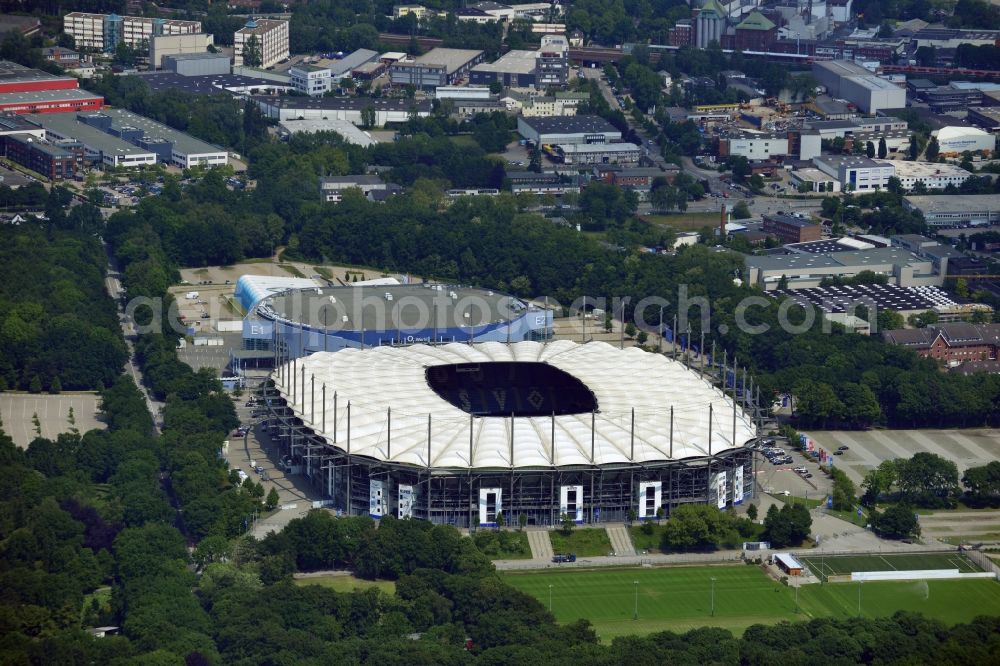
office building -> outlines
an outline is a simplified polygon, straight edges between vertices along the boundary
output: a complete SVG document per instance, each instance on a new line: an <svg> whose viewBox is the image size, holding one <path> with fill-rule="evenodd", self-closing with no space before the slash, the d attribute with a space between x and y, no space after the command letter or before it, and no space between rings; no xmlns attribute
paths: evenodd
<svg viewBox="0 0 1000 666"><path fill-rule="evenodd" d="M542 35L541 44L536 57L536 87L563 87L568 81L569 75L568 42L563 35Z"/></svg>
<svg viewBox="0 0 1000 666"><path fill-rule="evenodd" d="M777 237L785 243L798 243L821 240L822 236L822 227L808 219L782 214L768 214L763 217L763 232Z"/></svg>
<svg viewBox="0 0 1000 666"><path fill-rule="evenodd" d="M731 155L742 156L753 160L768 159L775 156L784 156L789 154L789 142L787 134L764 133L743 132L730 137L724 137L719 139L719 156L726 157Z"/></svg>
<svg viewBox="0 0 1000 666"><path fill-rule="evenodd" d="M258 105L265 117L281 121L286 120L346 120L358 126L365 124L361 112L370 108L374 113L374 126L382 126L388 123L397 123L406 122L411 116L426 117L430 115L432 108L431 100L415 100L399 98L387 98L373 99L357 97L316 97L263 95L250 98Z"/></svg>
<svg viewBox="0 0 1000 666"><path fill-rule="evenodd" d="M73 37L77 48L85 48L111 53L121 42L133 47L144 47L149 44L153 37L164 35L201 34L201 21L191 21L133 16L120 16L116 14L97 14L81 12L70 12L64 16L63 32Z"/></svg>
<svg viewBox="0 0 1000 666"><path fill-rule="evenodd" d="M80 121L77 114L61 113L59 114L32 114L27 116L28 120L44 128L46 133L46 140L54 144L73 143L81 145L85 161L106 166L127 168L157 164L157 153L151 149L141 148L126 140L108 133L104 129ZM83 116L95 114L79 114Z"/></svg>
<svg viewBox="0 0 1000 666"><path fill-rule="evenodd" d="M209 48L214 45L213 35L201 33L191 33L187 34L154 36L149 39L149 69L159 69L163 67L162 60L164 56L171 55L204 54L208 52Z"/></svg>
<svg viewBox="0 0 1000 666"><path fill-rule="evenodd" d="M323 95L331 89L331 74L330 69L306 64L297 64L289 69L289 73L293 89L298 92L310 96Z"/></svg>
<svg viewBox="0 0 1000 666"><path fill-rule="evenodd" d="M388 68L392 85L408 85L421 89L433 89L438 86L451 85L464 80L474 66L481 62L484 56L483 51L463 49L435 48L426 53L411 60L402 60L394 63Z"/></svg>
<svg viewBox="0 0 1000 666"><path fill-rule="evenodd" d="M481 63L473 67L470 73L470 83L474 85L487 86L493 83L499 83L506 87L528 88L536 85L538 59L535 51L527 50L511 50L492 63Z"/></svg>
<svg viewBox="0 0 1000 666"><path fill-rule="evenodd" d="M272 67L285 59L289 58L289 21L266 19L256 19L250 18L243 27L234 33L234 65L239 66L247 65L265 69ZM245 57L248 43L255 45L251 47L259 59L259 63L245 63Z"/></svg>
<svg viewBox="0 0 1000 666"><path fill-rule="evenodd" d="M640 160L642 152L639 146L631 143L610 143L608 144L566 144L553 146L550 153L554 158L565 164L585 165L604 164L636 163Z"/></svg>
<svg viewBox="0 0 1000 666"><path fill-rule="evenodd" d="M138 146L154 150L160 162L183 168L190 168L198 166L220 166L228 164L228 151L224 148L203 141L151 119L123 109L105 109L102 113L79 117L83 120L96 117L98 126L111 133L133 143Z"/></svg>
<svg viewBox="0 0 1000 666"><path fill-rule="evenodd" d="M890 178L895 175L894 162L884 161L876 161L863 156L835 155L815 157L812 162L820 171L838 180L842 190L863 192L886 189Z"/></svg>
<svg viewBox="0 0 1000 666"><path fill-rule="evenodd" d="M76 172L76 158L74 154L63 148L40 139L30 134L8 134L0 138L0 146L3 156L15 163L39 174L53 181L73 178Z"/></svg>

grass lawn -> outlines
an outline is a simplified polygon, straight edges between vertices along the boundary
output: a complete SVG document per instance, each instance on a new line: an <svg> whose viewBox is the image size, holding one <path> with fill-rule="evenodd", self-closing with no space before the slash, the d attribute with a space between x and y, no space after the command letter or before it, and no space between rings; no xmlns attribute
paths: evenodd
<svg viewBox="0 0 1000 666"><path fill-rule="evenodd" d="M652 527L652 533L647 535L643 531L642 526L638 525L629 526L629 533L635 548L637 552L645 550L651 553L657 553L661 552L660 546L663 533L665 529L665 524L659 525L653 523L649 523Z"/></svg>
<svg viewBox="0 0 1000 666"><path fill-rule="evenodd" d="M354 590L362 590L374 587L390 595L395 593L395 581L379 580L373 581L362 579L349 575L327 575L305 578L295 578L294 583L299 586L308 585L318 585L330 588L338 592L350 592Z"/></svg>
<svg viewBox="0 0 1000 666"><path fill-rule="evenodd" d="M478 530L472 538L478 549L492 560L506 560L531 559L532 555L527 534L521 531L499 530Z"/></svg>
<svg viewBox="0 0 1000 666"><path fill-rule="evenodd" d="M718 224L719 216L719 212L708 212L700 213L696 212L686 213L668 214L657 214L643 215L642 219L652 224L672 227L677 230L682 231L697 231L706 225L715 226Z"/></svg>
<svg viewBox="0 0 1000 666"><path fill-rule="evenodd" d="M556 572L505 572L504 577L509 584L534 596L548 607L551 584L551 608L558 621L565 623L585 617L591 621L602 640L607 641L616 636L668 630L680 632L703 626L719 626L740 634L747 626L809 619L815 617L847 617L856 615L858 608L858 586L850 583L803 586L798 593L800 612L796 612L794 589L777 583L755 566L718 566L599 570L568 570ZM949 623L965 622L980 614L1000 612L1000 583L990 580L864 583L862 593L862 611L865 616L890 616L898 610L914 610ZM715 581L715 612L712 616L712 577ZM639 620L633 619L637 603Z"/></svg>
<svg viewBox="0 0 1000 666"><path fill-rule="evenodd" d="M280 264L281 268L296 277L302 278L306 277L298 268L292 265L288 264Z"/></svg>
<svg viewBox="0 0 1000 666"><path fill-rule="evenodd" d="M478 145L472 135L454 135L449 137L451 142L460 147L473 147Z"/></svg>
<svg viewBox="0 0 1000 666"><path fill-rule="evenodd" d="M87 610L88 610L95 599L101 607L106 608L110 606L112 591L110 586L98 588L91 593L85 595L81 607L80 619L82 624Z"/></svg>
<svg viewBox="0 0 1000 666"><path fill-rule="evenodd" d="M801 558L804 564L818 575L847 575L853 572L875 571L957 569L963 572L976 572L982 569L959 553L932 553L869 555L822 557L813 556Z"/></svg>
<svg viewBox="0 0 1000 666"><path fill-rule="evenodd" d="M612 550L610 540L605 529L585 528L581 529L576 528L568 536L559 530L551 531L549 534L553 552L557 554L575 553L578 557L605 556Z"/></svg>

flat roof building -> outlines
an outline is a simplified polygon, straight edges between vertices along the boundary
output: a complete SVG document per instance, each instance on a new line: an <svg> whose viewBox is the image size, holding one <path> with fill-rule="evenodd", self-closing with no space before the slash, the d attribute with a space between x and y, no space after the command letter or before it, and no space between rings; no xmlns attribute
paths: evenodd
<svg viewBox="0 0 1000 666"><path fill-rule="evenodd" d="M634 163L639 161L642 153L640 147L631 143L612 143L608 144L563 144L555 145L552 149L552 155L565 164L578 164L583 165L602 164Z"/></svg>
<svg viewBox="0 0 1000 666"><path fill-rule="evenodd" d="M73 153L63 148L39 139L31 134L8 134L0 138L0 154L12 161L53 181L73 178L76 172L76 158Z"/></svg>
<svg viewBox="0 0 1000 666"><path fill-rule="evenodd" d="M341 136L348 143L365 147L373 146L378 142L368 134L347 120L328 119L326 120L321 119L317 120L286 120L278 122L282 129L289 135L300 133L335 132Z"/></svg>
<svg viewBox="0 0 1000 666"><path fill-rule="evenodd" d="M213 35L201 33L191 33L187 34L154 36L149 39L149 68L154 69L160 69L163 65L162 61L164 56L171 55L177 56L187 54L207 54L209 47L214 45ZM226 59L228 65L228 56L220 55ZM229 73L228 69L223 73ZM215 72L203 72L207 73L217 73Z"/></svg>
<svg viewBox="0 0 1000 666"><path fill-rule="evenodd" d="M464 79L473 67L483 60L484 51L465 49L435 48L412 60L402 60L394 63L389 67L390 79L393 85L409 85L422 89L432 89L438 86L454 84Z"/></svg>
<svg viewBox="0 0 1000 666"><path fill-rule="evenodd" d="M231 70L231 63L229 57L223 54L203 52L199 53L171 54L162 56L161 65L163 70L183 76L198 76L229 75Z"/></svg>
<svg viewBox="0 0 1000 666"><path fill-rule="evenodd" d="M536 82L536 52L529 50L511 50L492 63L481 63L472 68L470 75L470 83L477 85L487 85L496 82L508 87L527 87L534 86Z"/></svg>
<svg viewBox="0 0 1000 666"><path fill-rule="evenodd" d="M890 283L902 286L943 285L944 274L935 272L934 262L929 258L922 258L902 248L877 248L852 252L838 252L826 254L801 253L782 255L748 256L746 262L749 283L768 291L776 289L784 282L788 285L782 288L797 288L818 287L823 278L851 278L864 271L870 271L878 275L884 275Z"/></svg>
<svg viewBox="0 0 1000 666"><path fill-rule="evenodd" d="M6 93L0 93L0 112L9 112L21 114L51 114L56 115L73 112L83 112L101 110L104 102L104 97L81 89L70 89L66 90L44 90L32 92Z"/></svg>
<svg viewBox="0 0 1000 666"><path fill-rule="evenodd" d="M977 226L1000 223L1000 198L996 195L984 194L982 195L910 195L903 198L903 206L912 211L920 212L930 227L954 227Z"/></svg>
<svg viewBox="0 0 1000 666"><path fill-rule="evenodd" d="M106 109L100 114L110 118L110 130L125 137L132 137L141 146L155 146L160 161L183 168L189 168L197 166L220 166L228 164L228 151L224 148L213 145L151 119L123 109Z"/></svg>
<svg viewBox="0 0 1000 666"><path fill-rule="evenodd" d="M776 236L786 243L800 243L810 241L816 241L822 239L822 227L808 219L800 218L791 215L769 214L763 217L763 232Z"/></svg>
<svg viewBox="0 0 1000 666"><path fill-rule="evenodd" d="M943 189L949 185L959 186L974 175L956 165L933 162L918 162L899 160L879 160L883 164L892 166L895 171L894 175L900 180L904 189L908 191L913 189L917 182L922 182L929 189Z"/></svg>
<svg viewBox="0 0 1000 666"><path fill-rule="evenodd" d="M87 159L107 166L120 167L134 167L157 164L157 153L151 150L141 148L118 137L114 136L99 128L79 121L76 114L29 114L28 120L44 128L47 140L58 145L62 142L77 142L82 145Z"/></svg>
<svg viewBox="0 0 1000 666"><path fill-rule="evenodd" d="M201 33L202 29L201 22L136 16L120 16L116 14L97 14L81 12L69 12L63 18L63 32L74 37L76 47L93 49L111 53L116 49L119 43L124 43L134 47L147 43L155 36Z"/></svg>
<svg viewBox="0 0 1000 666"><path fill-rule="evenodd" d="M415 100L399 98L386 98L374 99L355 97L334 97L274 96L267 95L251 97L266 117L281 121L288 120L346 120L358 126L363 124L362 111L371 108L375 113L375 126L383 126L388 123L404 123L412 116L425 117L430 115L432 107L431 100Z"/></svg>
<svg viewBox="0 0 1000 666"><path fill-rule="evenodd" d="M854 104L865 113L874 114L882 109L893 108L904 108L906 104L906 90L875 75L869 70L853 62L843 60L815 61L812 66L813 74L820 83L825 86L831 96L845 99Z"/></svg>
<svg viewBox="0 0 1000 666"><path fill-rule="evenodd" d="M561 144L601 144L619 142L622 138L622 133L602 117L590 115L577 115L573 116L518 118L518 133L530 142L539 146Z"/></svg>

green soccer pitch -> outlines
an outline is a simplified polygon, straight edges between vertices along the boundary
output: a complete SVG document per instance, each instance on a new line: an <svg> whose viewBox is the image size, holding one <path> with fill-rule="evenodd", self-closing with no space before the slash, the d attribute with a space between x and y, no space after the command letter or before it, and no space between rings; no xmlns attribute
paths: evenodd
<svg viewBox="0 0 1000 666"><path fill-rule="evenodd" d="M853 572L924 570L957 569L962 573L977 572L983 570L964 556L956 552L945 553L879 554L853 555L828 557L812 556L799 558L816 575L822 577L840 575L848 575Z"/></svg>
<svg viewBox="0 0 1000 666"><path fill-rule="evenodd" d="M795 590L774 581L753 565L625 569L507 572L503 578L513 586L533 596L548 608L551 591L551 609L557 620L564 623L583 618L589 619L602 640L608 641L617 636L668 630L682 632L702 626L724 627L739 635L747 626L824 617L856 617L860 590L862 616L890 616L898 610L914 611L950 623L966 622L981 614L1000 615L1000 584L992 580L950 580L822 584L804 585L799 591L797 613ZM714 578L714 617L712 613L712 578Z"/></svg>

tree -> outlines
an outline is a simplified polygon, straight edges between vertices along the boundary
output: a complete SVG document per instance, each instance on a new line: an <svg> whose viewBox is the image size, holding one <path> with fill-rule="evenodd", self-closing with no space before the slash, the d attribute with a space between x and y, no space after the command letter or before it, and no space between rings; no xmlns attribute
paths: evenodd
<svg viewBox="0 0 1000 666"><path fill-rule="evenodd" d="M877 397L867 385L850 382L846 382L839 387L838 396L843 406L843 417L855 428L868 428L881 416L881 409Z"/></svg>
<svg viewBox="0 0 1000 666"><path fill-rule="evenodd" d="M918 519L912 508L903 502L889 507L883 512L875 517L873 527L881 537L889 539L902 539L919 536L921 531Z"/></svg>
<svg viewBox="0 0 1000 666"><path fill-rule="evenodd" d="M752 503L748 505L746 513L748 519L752 521L756 521L758 516L758 510L756 504Z"/></svg>
<svg viewBox="0 0 1000 666"><path fill-rule="evenodd" d="M865 152L866 156L870 159L875 157L876 153L876 146L872 141L868 141L865 146Z"/></svg>
<svg viewBox="0 0 1000 666"><path fill-rule="evenodd" d="M275 487L272 487L268 493L265 502L265 508L268 510L274 510L278 505L280 501L279 495Z"/></svg>
<svg viewBox="0 0 1000 666"><path fill-rule="evenodd" d="M261 67L263 62L262 59L262 51L260 39L256 35L252 35L243 43L242 55L243 65L247 67Z"/></svg>
<svg viewBox="0 0 1000 666"><path fill-rule="evenodd" d="M765 534L774 549L801 545L808 536L811 529L811 517L807 508L802 504L786 504L780 510L773 504L769 509L764 519Z"/></svg>
<svg viewBox="0 0 1000 666"><path fill-rule="evenodd" d="M741 220L751 218L752 214L748 205L745 200L741 200L733 207L733 219Z"/></svg>
<svg viewBox="0 0 1000 666"><path fill-rule="evenodd" d="M518 515L518 523L519 529L523 530L527 526L528 518L526 514L522 513Z"/></svg>
<svg viewBox="0 0 1000 666"><path fill-rule="evenodd" d="M899 474L899 460L886 460L867 473L862 483L865 492L863 498L865 504L872 505L881 498L887 496L898 482Z"/></svg>
<svg viewBox="0 0 1000 666"><path fill-rule="evenodd" d="M925 150L925 156L928 161L936 161L940 152L940 148L936 137L932 137L928 143Z"/></svg>
<svg viewBox="0 0 1000 666"><path fill-rule="evenodd" d="M877 150L878 157L881 159L886 159L888 152L887 144L885 138L885 137L880 137Z"/></svg>
<svg viewBox="0 0 1000 666"><path fill-rule="evenodd" d="M625 336L629 338L634 338L637 332L637 329L634 323L630 321L625 324L624 331Z"/></svg>
<svg viewBox="0 0 1000 666"><path fill-rule="evenodd" d="M630 508L627 513L627 519L630 524L634 522L637 517L637 513L634 508Z"/></svg>
<svg viewBox="0 0 1000 666"><path fill-rule="evenodd" d="M843 511L849 511L853 510L856 502L856 490L853 483L843 470L833 466L831 473L834 481L831 499L832 509Z"/></svg>
<svg viewBox="0 0 1000 666"><path fill-rule="evenodd" d="M636 340L639 345L644 345L648 339L648 335L646 331L640 330L636 336Z"/></svg>
<svg viewBox="0 0 1000 666"><path fill-rule="evenodd" d="M361 120L363 128L369 129L375 126L376 122L376 113L373 106L369 105L364 107L361 111Z"/></svg>
<svg viewBox="0 0 1000 666"><path fill-rule="evenodd" d="M575 526L575 517L567 513L563 513L560 517L561 525L561 532L567 536L571 533Z"/></svg>
<svg viewBox="0 0 1000 666"><path fill-rule="evenodd" d="M505 518L502 512L497 512L495 517L496 527L500 528L504 527L506 523Z"/></svg>
<svg viewBox="0 0 1000 666"><path fill-rule="evenodd" d="M62 385L58 375L51 380L49 387L49 394L57 394L62 392Z"/></svg>
<svg viewBox="0 0 1000 666"><path fill-rule="evenodd" d="M966 489L966 498L969 503L978 506L988 505L995 506L1000 504L1000 462L994 461L986 465L968 468L962 476L962 484Z"/></svg>
<svg viewBox="0 0 1000 666"><path fill-rule="evenodd" d="M909 144L908 153L910 160L916 160L919 155L919 143L916 134L911 135Z"/></svg>
<svg viewBox="0 0 1000 666"><path fill-rule="evenodd" d="M901 492L907 500L919 506L935 508L949 505L959 489L957 466L954 462L929 452L918 452L909 459L900 463L898 484Z"/></svg>
<svg viewBox="0 0 1000 666"><path fill-rule="evenodd" d="M29 385L29 392L34 393L41 393L43 389L42 381L40 376L36 374L33 377Z"/></svg>

